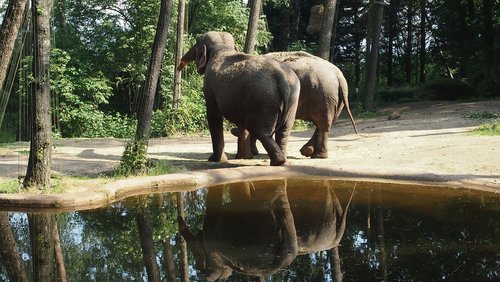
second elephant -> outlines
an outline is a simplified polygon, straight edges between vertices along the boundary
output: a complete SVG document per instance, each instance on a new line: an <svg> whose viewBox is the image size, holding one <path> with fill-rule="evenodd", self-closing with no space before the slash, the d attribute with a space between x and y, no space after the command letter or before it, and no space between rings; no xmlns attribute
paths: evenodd
<svg viewBox="0 0 500 282"><path fill-rule="evenodd" d="M301 154L308 157L317 158L328 158L328 149L327 145L330 129L339 116L343 109L345 107L355 131L357 134L357 129L349 107L347 82L340 69L328 61L305 52L300 51L298 52L279 52L267 54L263 57L272 58L290 67L299 78L301 85L300 95L297 109L296 118L308 121L312 121L315 125L316 129L312 137L300 150ZM252 154L246 150L247 146L238 148L237 158L249 158L258 153L255 144L255 139L252 139ZM240 139L244 132L243 130L233 131Z"/></svg>

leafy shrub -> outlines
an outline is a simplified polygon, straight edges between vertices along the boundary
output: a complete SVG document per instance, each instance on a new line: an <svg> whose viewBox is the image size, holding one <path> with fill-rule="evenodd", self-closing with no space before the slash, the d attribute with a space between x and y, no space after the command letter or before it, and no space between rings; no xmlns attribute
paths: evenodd
<svg viewBox="0 0 500 282"><path fill-rule="evenodd" d="M59 108L54 110L59 110L61 137L116 137L120 138L132 136L135 129L135 122L130 119L119 114L112 115L104 113L98 106L107 104L109 99L112 94L112 88L109 81L100 72L92 74L87 73L84 68L77 69L69 64L71 59L68 53L62 50L57 49L53 49L51 56L51 89L55 95L59 98Z"/></svg>
<svg viewBox="0 0 500 282"><path fill-rule="evenodd" d="M460 80L454 79L440 79L429 82L425 85L421 89L420 93L422 97L432 100L452 100L469 99L475 96L475 92L473 88L466 83Z"/></svg>
<svg viewBox="0 0 500 282"><path fill-rule="evenodd" d="M407 86L403 87L393 87L385 89L379 90L377 93L381 100L385 102L406 102L418 100L417 94L418 92L418 88L416 87L410 86Z"/></svg>
<svg viewBox="0 0 500 282"><path fill-rule="evenodd" d="M499 136L500 134L500 119L498 119L494 121L480 126L477 128L473 130L473 134L477 135L492 136Z"/></svg>

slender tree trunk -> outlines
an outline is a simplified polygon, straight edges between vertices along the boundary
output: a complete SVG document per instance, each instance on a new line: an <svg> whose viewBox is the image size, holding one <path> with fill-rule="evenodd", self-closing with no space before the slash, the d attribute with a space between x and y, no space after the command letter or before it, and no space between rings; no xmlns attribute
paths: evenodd
<svg viewBox="0 0 500 282"><path fill-rule="evenodd" d="M335 17L335 12L336 4L337 0L327 0L325 4L324 14L323 15L320 33L318 47L318 56L326 60L330 59L329 58L330 52L330 48L332 33L333 26Z"/></svg>
<svg viewBox="0 0 500 282"><path fill-rule="evenodd" d="M388 36L387 65L387 85L392 87L393 83L393 65L394 49L395 27L397 11L396 2L399 0L392 0L389 7L388 28Z"/></svg>
<svg viewBox="0 0 500 282"><path fill-rule="evenodd" d="M356 0L354 6L353 5L354 17L354 33L353 37L354 37L355 59L355 84L356 90L360 90L359 89L361 82L361 28L359 11L360 5L360 0Z"/></svg>
<svg viewBox="0 0 500 282"><path fill-rule="evenodd" d="M48 187L50 178L50 170L52 147L52 142L51 138L52 130L51 114L50 107L51 103L50 90L49 64L50 58L50 19L52 7L52 0L32 0L33 41L33 80L31 83L32 107L33 108L32 133L30 148L30 153L27 172L24 182L24 187Z"/></svg>
<svg viewBox="0 0 500 282"><path fill-rule="evenodd" d="M364 100L363 107L365 111L373 111L374 107L374 98L376 89L377 79L378 57L379 45L382 21L384 8L383 4L376 2L370 7L369 17L369 21L372 20L371 36L367 36L372 40L369 42L367 42L367 56L366 63L365 86Z"/></svg>
<svg viewBox="0 0 500 282"><path fill-rule="evenodd" d="M339 247L337 246L329 250L331 262L331 268L332 281L343 281L343 274L341 268L341 264L339 252Z"/></svg>
<svg viewBox="0 0 500 282"><path fill-rule="evenodd" d="M55 253L54 240L52 231L55 220L55 216L46 214L29 214L28 216L30 233L31 251L33 270L33 280L36 282L55 281L56 274Z"/></svg>
<svg viewBox="0 0 500 282"><path fill-rule="evenodd" d="M63 282L67 282L67 278L64 260L63 251L60 239L59 231L57 221L54 215L54 223L52 231L53 232L52 237L54 238L54 242L55 258L58 274L59 281Z"/></svg>
<svg viewBox="0 0 500 282"><path fill-rule="evenodd" d="M290 41L295 43L298 39L299 25L301 17L301 10L302 0L293 0L293 15L290 33Z"/></svg>
<svg viewBox="0 0 500 282"><path fill-rule="evenodd" d="M19 30L22 23L23 18L25 10L29 7L29 0L10 0L0 28L0 89L2 91L5 80L7 73L8 68L12 55L17 35Z"/></svg>
<svg viewBox="0 0 500 282"><path fill-rule="evenodd" d="M420 48L419 52L420 66L420 83L425 83L426 81L426 54L426 12L427 0L420 0Z"/></svg>
<svg viewBox="0 0 500 282"><path fill-rule="evenodd" d="M157 27L150 60L146 77L141 95L142 96L141 103L138 113L138 122L136 130L135 140L128 143L121 160L120 168L124 174L138 174L146 170L147 158L147 151L150 135L150 128L157 86L161 70L161 66L164 58L169 24L172 5L173 0L162 0L161 2L159 18L157 23Z"/></svg>
<svg viewBox="0 0 500 282"><path fill-rule="evenodd" d="M407 2L408 7L407 16L407 30L406 45L405 68L406 82L411 85L412 67L412 56L413 34L413 22L414 12L413 5L414 5L412 0L408 1Z"/></svg>
<svg viewBox="0 0 500 282"><path fill-rule="evenodd" d="M333 63L335 62L335 51L336 39L337 25L339 17L339 1L336 1L335 11L335 15L332 30L331 41L330 45L329 60L332 64Z"/></svg>
<svg viewBox="0 0 500 282"><path fill-rule="evenodd" d="M166 238L162 243L164 252L164 265L165 265L167 281L170 282L175 282L176 280L176 270L175 266L174 257L172 246L170 243L170 238Z"/></svg>
<svg viewBox="0 0 500 282"><path fill-rule="evenodd" d="M146 210L141 210L137 215L136 219L138 226L139 235L141 247L143 255L143 262L146 268L148 276L148 281L160 281L160 272L158 266L156 262L156 256L153 241L153 234L149 214Z"/></svg>
<svg viewBox="0 0 500 282"><path fill-rule="evenodd" d="M250 7L250 13L247 31L246 39L245 41L244 52L249 54L253 52L256 44L256 40L258 31L258 22L260 17L261 5L261 0L251 0L249 1Z"/></svg>
<svg viewBox="0 0 500 282"><path fill-rule="evenodd" d="M188 255L187 246L186 242L179 232L177 237L177 241L179 245L181 250L180 271L180 277L182 282L188 282L189 280L188 265L189 267L188 260ZM183 194L182 192L178 192L177 194L176 192L177 202L177 209L178 217L185 218L184 209L184 201Z"/></svg>
<svg viewBox="0 0 500 282"><path fill-rule="evenodd" d="M12 281L27 281L27 274L25 270L23 262L20 256L17 248L16 243L9 221L7 212L0 212L0 258L7 272L8 278Z"/></svg>
<svg viewBox="0 0 500 282"><path fill-rule="evenodd" d="M483 38L484 58L484 74L486 83L491 84L494 78L495 55L494 44L495 41L494 38L493 20L494 0L483 0L483 26L484 34ZM493 90L492 88L487 90Z"/></svg>
<svg viewBox="0 0 500 282"><path fill-rule="evenodd" d="M162 0L161 2L160 13L150 60L147 73L146 78L142 92L142 101L138 116L138 123L136 133L136 141L144 142L147 147L150 135L150 127L154 101L154 98L156 91L162 64L164 57L171 11L173 0Z"/></svg>
<svg viewBox="0 0 500 282"><path fill-rule="evenodd" d="M177 29L176 42L176 60L175 65L179 65L181 59L183 54L183 37L184 31L185 9L186 5L185 4L185 0L179 0L178 5ZM174 74L174 92L173 105L174 109L178 109L179 104L179 100L181 93L181 72L176 71Z"/></svg>

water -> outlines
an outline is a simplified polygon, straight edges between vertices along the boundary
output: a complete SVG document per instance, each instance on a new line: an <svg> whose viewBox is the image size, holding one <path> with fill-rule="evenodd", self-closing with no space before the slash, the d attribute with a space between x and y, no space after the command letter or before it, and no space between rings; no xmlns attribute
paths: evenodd
<svg viewBox="0 0 500 282"><path fill-rule="evenodd" d="M156 194L130 198L101 209L60 213L40 213L0 212L0 251L5 255L0 257L0 281L16 280L15 275L24 275L31 281L35 272L42 281L52 280L58 276L54 253L61 253L68 281L146 281L154 275L167 282L168 262L172 263L179 280L183 252L183 241L178 234L179 223L189 251L187 272L190 281L205 281L209 279L228 277L227 281L258 281L257 276L265 277L266 281L395 281L429 281L434 280L461 281L500 280L500 195L461 189L337 181L288 179L230 184L184 193ZM60 252L54 251L53 245L59 236ZM177 220L177 208L185 214ZM12 234L15 242L7 240ZM55 225L60 232L53 232ZM19 261L20 268L13 267Z"/></svg>

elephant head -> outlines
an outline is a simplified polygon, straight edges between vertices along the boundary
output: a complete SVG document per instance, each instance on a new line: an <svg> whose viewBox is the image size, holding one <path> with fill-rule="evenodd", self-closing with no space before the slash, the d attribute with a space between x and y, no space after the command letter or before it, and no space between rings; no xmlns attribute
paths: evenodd
<svg viewBox="0 0 500 282"><path fill-rule="evenodd" d="M235 43L234 39L232 35L226 32L219 32L211 31L197 36L196 42L190 49L181 59L179 66L177 68L179 71L183 69L185 65L193 61L196 61L197 70L199 74L205 74L205 69L209 58L209 53L214 47L225 48L236 51Z"/></svg>

